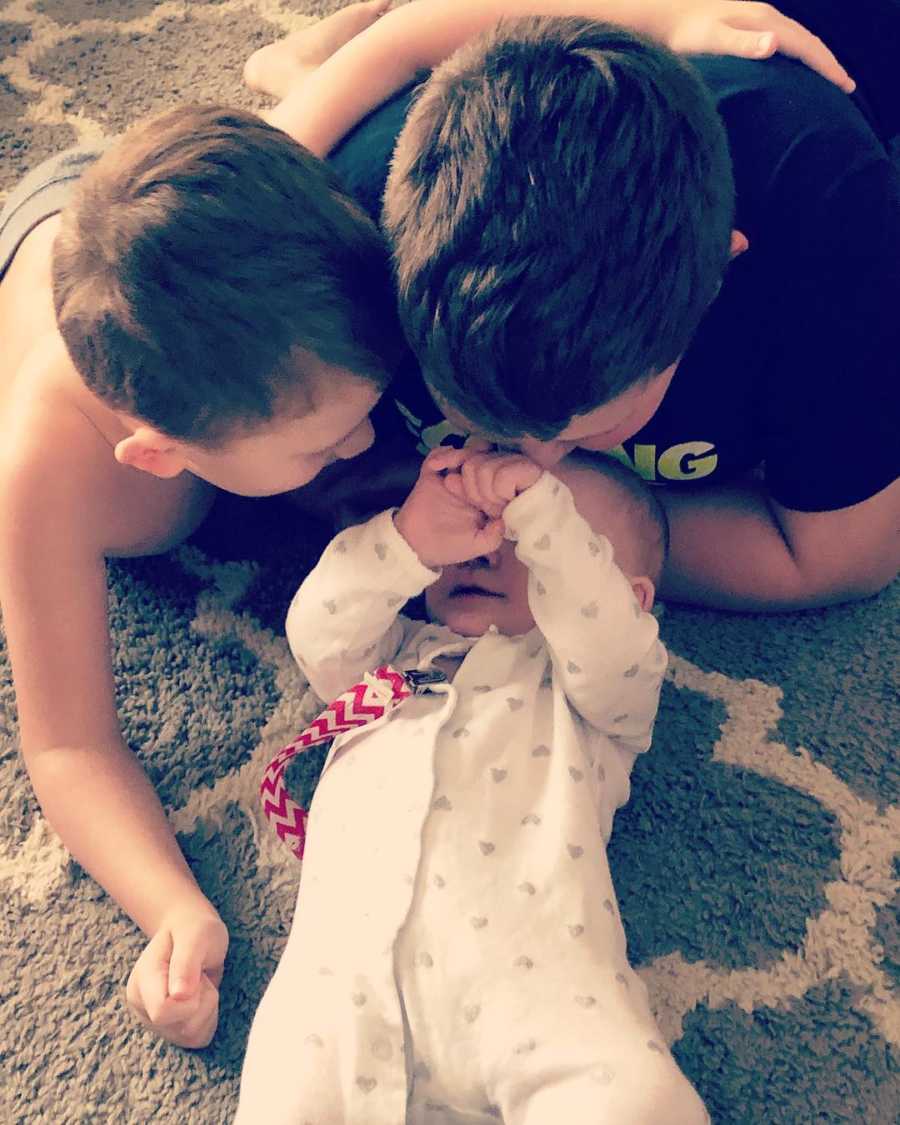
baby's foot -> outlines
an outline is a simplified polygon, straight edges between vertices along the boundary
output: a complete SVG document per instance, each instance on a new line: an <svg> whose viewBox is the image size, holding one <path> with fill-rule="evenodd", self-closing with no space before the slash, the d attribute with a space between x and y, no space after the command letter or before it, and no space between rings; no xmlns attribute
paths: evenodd
<svg viewBox="0 0 900 1125"><path fill-rule="evenodd" d="M305 74L316 68L342 46L376 21L390 6L391 0L364 0L364 2L352 3L311 25L290 34L285 37L254 52L246 62L243 73L244 82L250 88L277 98L284 97L290 85L303 78Z"/></svg>

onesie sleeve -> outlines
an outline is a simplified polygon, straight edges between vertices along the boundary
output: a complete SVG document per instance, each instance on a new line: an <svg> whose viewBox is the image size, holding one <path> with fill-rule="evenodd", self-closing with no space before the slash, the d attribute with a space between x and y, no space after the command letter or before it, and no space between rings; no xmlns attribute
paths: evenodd
<svg viewBox="0 0 900 1125"><path fill-rule="evenodd" d="M334 538L296 593L287 614L286 629L291 652L319 698L331 700L358 681L365 672L393 659L403 646L405 622L397 616L407 600L420 594L440 573L424 566L393 524L393 510L387 510L362 525L351 527Z"/></svg>
<svg viewBox="0 0 900 1125"><path fill-rule="evenodd" d="M590 724L636 754L649 748L667 658L655 618L642 610L626 578L614 561L612 545L604 535L594 533L576 510L569 488L547 472L505 508L504 518L509 535L516 540L516 553L529 569L528 597L531 611L552 655L554 672L573 708Z"/></svg>

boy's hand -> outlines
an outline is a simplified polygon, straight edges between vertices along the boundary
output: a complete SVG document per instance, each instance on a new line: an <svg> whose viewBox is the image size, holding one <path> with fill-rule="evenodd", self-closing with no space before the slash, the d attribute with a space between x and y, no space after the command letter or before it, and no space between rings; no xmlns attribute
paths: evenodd
<svg viewBox="0 0 900 1125"><path fill-rule="evenodd" d="M473 445L467 447L468 456L461 464L458 474L448 475L444 480L445 487L461 500L465 500L494 520L500 519L507 504L522 492L537 482L544 470L526 456L516 453L486 451Z"/></svg>
<svg viewBox="0 0 900 1125"><path fill-rule="evenodd" d="M209 1044L217 1027L219 989L229 940L226 927L214 912L183 907L166 916L159 929L142 952L129 977L125 994L129 1007L142 1023L165 1039L181 1047L200 1048Z"/></svg>
<svg viewBox="0 0 900 1125"><path fill-rule="evenodd" d="M670 49L680 54L719 54L750 58L767 58L777 52L798 59L849 94L855 89L855 83L825 43L802 25L779 11L775 5L744 0L669 0L661 36Z"/></svg>
<svg viewBox="0 0 900 1125"><path fill-rule="evenodd" d="M460 469L474 456L471 450L440 447L431 452L423 462L417 483L395 516L395 526L425 566L435 568L472 559L496 550L503 540L504 528L498 512L489 514L468 499L464 489L452 487L449 482L459 479Z"/></svg>

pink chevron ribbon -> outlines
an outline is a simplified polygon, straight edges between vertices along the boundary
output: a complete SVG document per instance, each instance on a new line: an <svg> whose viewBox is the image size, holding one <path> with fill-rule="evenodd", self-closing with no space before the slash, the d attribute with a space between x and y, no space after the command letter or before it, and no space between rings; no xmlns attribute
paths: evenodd
<svg viewBox="0 0 900 1125"><path fill-rule="evenodd" d="M295 856L301 860L304 854L308 813L289 796L284 780L284 772L289 761L300 752L352 729L363 726L382 717L420 688L441 678L430 673L400 673L389 665L383 665L330 703L316 719L290 743L279 751L267 767L260 788L264 811L281 840L286 842Z"/></svg>

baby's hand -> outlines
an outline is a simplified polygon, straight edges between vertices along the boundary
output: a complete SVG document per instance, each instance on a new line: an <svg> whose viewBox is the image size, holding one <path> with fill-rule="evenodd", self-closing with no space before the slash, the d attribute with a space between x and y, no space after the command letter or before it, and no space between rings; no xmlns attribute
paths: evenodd
<svg viewBox="0 0 900 1125"><path fill-rule="evenodd" d="M508 503L536 482L544 470L523 454L504 452L488 452L471 445L467 450L469 454L461 464L458 473L449 475L444 479L445 487L459 499L467 501L493 519L499 519Z"/></svg>
<svg viewBox="0 0 900 1125"><path fill-rule="evenodd" d="M459 478L460 469L474 456L470 450L440 447L431 452L423 463L417 483L395 516L395 525L425 566L435 568L472 559L496 550L502 542L504 530L498 513L490 514L468 500L464 490L451 487L449 482Z"/></svg>
<svg viewBox="0 0 900 1125"><path fill-rule="evenodd" d="M142 1023L165 1039L182 1047L198 1048L207 1046L215 1032L218 1019L218 987L221 981L228 944L227 929L218 917L209 911L182 908L167 916L140 956L129 977L125 994L129 1007Z"/></svg>

